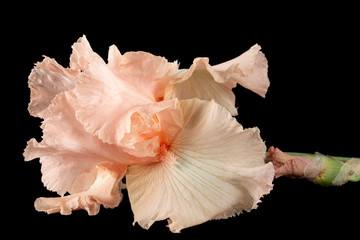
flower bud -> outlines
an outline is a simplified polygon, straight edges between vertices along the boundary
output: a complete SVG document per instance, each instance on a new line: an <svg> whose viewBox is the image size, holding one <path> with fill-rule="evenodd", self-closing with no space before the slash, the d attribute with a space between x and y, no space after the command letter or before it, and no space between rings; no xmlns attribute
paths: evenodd
<svg viewBox="0 0 360 240"><path fill-rule="evenodd" d="M348 181L360 181L360 158L348 158L327 156L319 153L312 154L292 153L283 153L279 148L270 147L270 148L265 159L266 162L272 162L275 168L275 177L286 176L296 178L304 178L315 183L326 186L338 186L342 185Z"/></svg>

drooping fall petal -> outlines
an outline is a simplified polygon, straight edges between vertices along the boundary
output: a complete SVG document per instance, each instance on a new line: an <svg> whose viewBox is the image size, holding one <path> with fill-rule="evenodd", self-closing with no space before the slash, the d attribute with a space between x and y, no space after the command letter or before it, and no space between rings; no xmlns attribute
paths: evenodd
<svg viewBox="0 0 360 240"><path fill-rule="evenodd" d="M96 215L100 209L100 204L107 208L113 208L118 206L122 199L121 188L121 181L126 171L126 167L122 165L111 163L106 163L106 166L98 165L93 169L91 171L95 178L92 185L88 189L81 192L63 197L47 198L38 198L35 202L35 210L47 212L49 214L59 212L63 215L68 215L72 213L72 210L85 209L89 215ZM86 174L90 175L90 171Z"/></svg>
<svg viewBox="0 0 360 240"><path fill-rule="evenodd" d="M75 95L71 91L58 94L44 114L44 121L42 125L44 134L43 139L39 144L34 138L30 140L24 152L24 156L26 161L39 158L42 165L42 180L44 184L49 190L55 191L62 196L67 192L72 193L77 193L85 190L90 187L95 179L93 175L88 172L98 165L107 162L113 162L122 165L134 162L141 163L141 161L149 161L149 159L142 159L136 158L126 153L119 147L104 143L94 136L86 132L84 128L75 118L74 101Z"/></svg>
<svg viewBox="0 0 360 240"><path fill-rule="evenodd" d="M195 97L200 99L209 100L213 99L218 103L230 111L232 115L237 115L237 110L235 107L235 96L232 90L236 85L237 83L246 88L264 97L269 86L269 80L267 76L267 70L268 66L267 61L264 55L260 50L260 45L255 45L240 56L236 58L221 64L210 66L208 58L196 58L194 61L192 66L187 70L181 70L176 74L177 80L172 80L173 88L173 92L172 97L182 99L187 99Z"/></svg>
<svg viewBox="0 0 360 240"><path fill-rule="evenodd" d="M180 101L180 108L183 119L182 129L174 137L173 142L161 151L160 158L161 162L142 166L129 166L126 178L129 196L135 219L142 227L149 228L155 221L169 219L170 231L177 232L184 228L199 224L212 219L226 218L240 213L244 210L248 211L255 208L261 197L272 189L272 181L274 174L272 164L264 164L265 144L261 139L257 128L243 129L226 109L215 103L196 99Z"/></svg>

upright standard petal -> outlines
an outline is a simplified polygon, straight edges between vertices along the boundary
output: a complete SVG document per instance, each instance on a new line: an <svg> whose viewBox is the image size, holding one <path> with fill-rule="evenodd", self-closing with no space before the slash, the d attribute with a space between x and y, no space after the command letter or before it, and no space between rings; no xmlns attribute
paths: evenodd
<svg viewBox="0 0 360 240"><path fill-rule="evenodd" d="M178 81L173 81L174 85L172 98L185 99L198 98L204 100L215 100L219 104L227 109L233 115L237 115L237 110L235 106L235 96L231 89L236 86L235 84L231 85L226 84L219 74L215 72L209 64L209 58L196 58L193 63L189 70L183 70L178 72L176 76L180 77Z"/></svg>
<svg viewBox="0 0 360 240"><path fill-rule="evenodd" d="M95 53L91 49L86 39L83 36L76 44L72 60L75 66L79 66L84 69L76 85L75 92L77 96L76 106L76 112L77 118L85 127L88 132L97 136L98 138L107 143L120 145L124 136L131 131L131 116L146 104L155 103L160 98L156 88L162 88L165 82L161 80L157 81L157 77L161 77L168 80L167 77L171 72L168 67L163 67L164 63L164 58L160 62L151 58L149 54L140 53L128 56L122 56L114 50L110 51L110 62L109 66ZM153 70L155 78L150 78L151 74ZM160 74L155 72L160 70Z"/></svg>
<svg viewBox="0 0 360 240"><path fill-rule="evenodd" d="M43 117L43 113L47 108L55 97L55 96L61 92L69 90L74 88L76 80L78 75L78 71L72 69L64 68L60 65L53 59L45 57L43 61L36 64L32 70L29 76L28 84L31 91L30 102L28 108L29 112L32 116L39 117Z"/></svg>
<svg viewBox="0 0 360 240"><path fill-rule="evenodd" d="M199 224L212 219L226 218L240 213L244 210L248 211L255 208L261 197L272 189L272 182L274 175L272 164L264 164L265 145L261 139L257 128L248 129L244 130L230 114L227 110L214 102L192 99L180 101L180 110L183 121L182 128L174 137L171 144L166 146L159 155L161 162L143 166L129 166L126 178L129 196L134 215L134 221L139 223L143 228L149 228L155 221L169 219L169 227L172 232L178 232L182 229Z"/></svg>
<svg viewBox="0 0 360 240"><path fill-rule="evenodd" d="M268 70L268 63L266 58L264 54L260 51L261 47L257 44L256 44L247 51L238 57L224 63L213 66L214 71L218 73L226 81L224 82L232 81L239 84L244 87L260 95L260 96L265 97L268 88L270 84L267 74Z"/></svg>
<svg viewBox="0 0 360 240"><path fill-rule="evenodd" d="M173 86L173 92L172 97L182 99L188 99L194 97L205 100L214 100L219 104L226 108L233 115L237 115L237 110L235 107L235 96L232 90L236 85L237 83L264 97L270 84L267 75L267 61L264 55L260 50L260 45L255 45L240 56L236 58L221 64L210 66L208 58L196 58L194 61L192 66L187 70L181 70L176 75L177 79L171 82Z"/></svg>
<svg viewBox="0 0 360 240"><path fill-rule="evenodd" d="M109 50L108 65L112 72L119 78L127 82L128 84L137 89L147 96L155 101L161 101L164 99L165 91L167 85L171 79L173 74L178 68L177 62L169 63L165 57L156 56L146 52L127 52L123 56L114 44Z"/></svg>

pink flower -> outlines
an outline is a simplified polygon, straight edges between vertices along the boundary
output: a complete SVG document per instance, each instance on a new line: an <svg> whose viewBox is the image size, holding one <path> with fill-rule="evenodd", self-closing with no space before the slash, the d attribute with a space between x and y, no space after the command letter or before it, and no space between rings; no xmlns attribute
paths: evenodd
<svg viewBox="0 0 360 240"><path fill-rule="evenodd" d="M261 197L272 189L274 170L271 163L264 164L265 146L257 128L244 129L228 111L229 101L224 105L220 98L208 99L215 88L229 88L221 94L228 94L235 81L243 83L255 78L257 68L243 68L241 78L237 73L241 64L235 61L212 67L205 64L209 72L215 71L217 78L205 95L177 98L182 94L179 82L199 81L200 77L184 77L199 70L200 65L179 72L177 62L169 63L166 59L143 52L129 52L122 55L115 46L110 46L108 64L92 50L84 35L73 47L73 52L70 58L70 68L64 68L51 59L47 57L33 69L29 77L31 96L29 111L31 115L43 118L43 138L41 142L30 139L24 153L25 161L40 158L43 184L51 191L55 191L62 196L55 198L38 198L35 203L36 210L52 213L71 214L71 210L84 209L91 215L97 214L101 205L112 208L118 206L122 198L121 189L126 187L121 180L126 176L126 184L134 216L134 222L147 229L156 221L168 219L170 230L174 232L214 219L226 218L255 208ZM248 87L261 94L256 86L249 83ZM214 81L213 77L201 81Z"/></svg>

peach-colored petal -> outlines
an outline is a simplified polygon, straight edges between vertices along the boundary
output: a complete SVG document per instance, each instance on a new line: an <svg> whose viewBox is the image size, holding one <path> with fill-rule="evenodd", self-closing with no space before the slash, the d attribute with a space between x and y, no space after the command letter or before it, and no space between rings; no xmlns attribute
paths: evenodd
<svg viewBox="0 0 360 240"><path fill-rule="evenodd" d="M183 111L182 111L179 100L177 99L171 99L173 105L171 108L167 108L165 111L157 112L156 116L161 126L161 129L163 136L162 142L169 145L172 143L179 132L183 127L184 121Z"/></svg>
<svg viewBox="0 0 360 240"><path fill-rule="evenodd" d="M63 91L69 90L74 88L78 73L78 71L62 67L53 59L47 57L46 56L42 62L38 62L32 70L29 76L29 80L28 84L31 91L31 99L28 108L29 112L32 116L39 117L43 117L43 111L47 109L51 102L57 94Z"/></svg>
<svg viewBox="0 0 360 240"><path fill-rule="evenodd" d="M260 50L260 45L255 45L240 56L236 58L221 64L210 66L208 58L196 58L191 67L187 70L179 70L175 76L178 79L171 81L173 88L172 97L182 99L189 99L194 97L205 100L214 100L221 105L230 111L232 115L237 115L237 110L235 107L235 96L231 89L235 87L237 83L264 97L269 86L269 80L267 76L267 61L264 55Z"/></svg>
<svg viewBox="0 0 360 240"><path fill-rule="evenodd" d="M85 209L89 215L96 215L100 209L100 204L107 208L113 208L118 206L122 199L121 188L121 180L126 172L126 168L125 166L113 163L111 164L108 163L104 166L100 164L93 168L91 171L95 178L92 185L86 190L81 192L63 197L47 198L38 198L35 202L35 208L39 211L43 211L49 213L54 213L59 212L64 215L68 215L72 213L72 210Z"/></svg>
<svg viewBox="0 0 360 240"><path fill-rule="evenodd" d="M180 99L190 99L195 97L200 99L207 100L214 100L221 105L230 111L232 115L237 115L237 110L235 106L235 96L231 89L235 86L229 87L225 84L223 79L215 72L209 64L209 58L196 58L193 63L189 70L177 73L177 76L181 76L181 80L177 81L175 84L172 97Z"/></svg>
<svg viewBox="0 0 360 240"><path fill-rule="evenodd" d="M246 88L264 97L270 84L267 74L268 67L268 63L266 58L264 54L260 51L261 47L257 44L256 44L247 51L238 57L224 63L213 66L214 71L221 75L225 82L230 81L237 83Z"/></svg>
<svg viewBox="0 0 360 240"><path fill-rule="evenodd" d="M160 62L155 60L148 54L141 53L125 56L116 53L113 46L110 52L110 64L109 66L95 53L91 49L85 37L78 40L74 50L76 58L73 58L73 62L79 62L78 66L84 68L80 78L76 85L75 92L77 96L76 106L75 104L77 118L84 126L87 131L107 143L120 145L124 135L131 131L131 118L134 113L146 108L142 106L152 103L156 103L156 97L147 95L149 92L142 92L147 89L155 94L157 86L156 79L148 79L152 69L154 76L167 78L165 72L170 74L169 66L163 68L164 62L162 58ZM116 67L125 70L120 72L116 70ZM164 106L163 103L154 107ZM156 73L160 67L160 73ZM142 84L142 88L136 88ZM168 102L164 104L172 105ZM141 74L144 69L144 75Z"/></svg>
<svg viewBox="0 0 360 240"><path fill-rule="evenodd" d="M183 114L183 129L176 134L171 145L162 150L160 158L161 162L143 166L129 166L126 179L129 196L135 219L142 227L149 228L154 221L169 219L169 227L172 232L178 232L182 229L199 224L212 219L226 218L240 213L244 210L250 210L256 207L261 197L272 189L272 183L274 172L272 164L264 164L265 144L261 139L257 128L244 130L230 114L227 110L214 102L203 101L196 99L180 101Z"/></svg>
<svg viewBox="0 0 360 240"><path fill-rule="evenodd" d="M119 78L123 80L136 89L155 101L159 101L163 100L166 86L171 79L173 72L177 70L178 66L177 62L170 63L163 57L155 56L146 52L127 52L123 56L114 44L109 50L108 65L112 72Z"/></svg>
<svg viewBox="0 0 360 240"><path fill-rule="evenodd" d="M125 151L133 156L140 157L155 157L159 152L161 145L166 142L169 143L171 138L180 127L177 123L175 118L168 119L174 111L174 113L179 112L177 99L172 99L170 100L147 104L133 108L131 112L133 112L130 119L130 131L126 133L120 143L124 150Z"/></svg>
<svg viewBox="0 0 360 240"><path fill-rule="evenodd" d="M101 57L96 54L92 51L91 47L85 35L84 35L80 38L79 38L77 42L73 44L72 49L73 49L72 53L70 57L70 68L84 71L83 70L87 69L90 62L90 59L96 59L100 62L102 61Z"/></svg>
<svg viewBox="0 0 360 240"><path fill-rule="evenodd" d="M72 91L69 92L63 92L57 95L44 115L45 119L42 126L44 134L43 139L39 144L34 138L29 141L24 153L26 162L39 157L42 165L42 180L45 186L50 190L55 191L62 195L67 192L74 193L87 189L92 183L95 178L87 172L96 166L100 163L108 161L126 165L135 163L140 164L145 162L148 163L154 161L152 158L136 158L130 155L117 146L104 143L96 137L86 132L82 124L76 120L74 106L75 96ZM76 184L80 180L82 184Z"/></svg>

